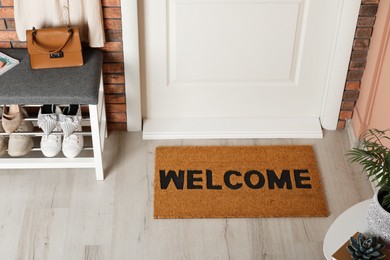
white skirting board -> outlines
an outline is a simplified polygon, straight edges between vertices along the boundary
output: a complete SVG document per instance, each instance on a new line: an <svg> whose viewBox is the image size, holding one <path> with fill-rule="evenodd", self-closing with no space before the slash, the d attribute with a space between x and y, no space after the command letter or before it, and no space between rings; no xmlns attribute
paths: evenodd
<svg viewBox="0 0 390 260"><path fill-rule="evenodd" d="M207 118L199 119L177 119L173 118L157 119L145 119L143 123L143 139L211 139L234 138L322 138L323 134L319 118L311 117L303 118L272 118L238 119Z"/></svg>
<svg viewBox="0 0 390 260"><path fill-rule="evenodd" d="M348 120L346 126L346 130L348 134L349 142L350 140L350 149L352 149L358 146L358 137L355 136L355 133L353 125L351 120ZM374 193L379 189L377 185L378 185L378 181L376 180L370 182Z"/></svg>

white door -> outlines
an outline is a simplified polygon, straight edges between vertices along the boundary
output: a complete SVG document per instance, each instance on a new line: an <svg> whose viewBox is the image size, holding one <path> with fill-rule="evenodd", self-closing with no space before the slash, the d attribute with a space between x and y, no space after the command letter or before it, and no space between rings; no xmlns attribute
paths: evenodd
<svg viewBox="0 0 390 260"><path fill-rule="evenodd" d="M150 0L144 0L140 6L141 32L141 55L143 72L142 106L144 122L144 138L192 138L257 137L322 137L320 119L329 82L329 71L334 61L344 1L336 0Z"/></svg>

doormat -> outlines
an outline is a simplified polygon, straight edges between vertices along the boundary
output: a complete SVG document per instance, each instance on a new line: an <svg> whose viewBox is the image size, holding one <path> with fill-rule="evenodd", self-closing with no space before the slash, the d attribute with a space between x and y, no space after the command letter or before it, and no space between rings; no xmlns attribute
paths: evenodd
<svg viewBox="0 0 390 260"><path fill-rule="evenodd" d="M321 184L321 178L318 172L312 146L214 146L210 147L202 146L190 146L186 147L156 147L154 190L154 218L246 218L269 217L312 217L327 216L328 212Z"/></svg>

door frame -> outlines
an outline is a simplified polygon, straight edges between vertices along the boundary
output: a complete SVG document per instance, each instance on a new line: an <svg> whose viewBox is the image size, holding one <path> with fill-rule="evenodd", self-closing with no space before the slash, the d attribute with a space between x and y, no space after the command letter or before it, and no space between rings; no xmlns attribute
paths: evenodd
<svg viewBox="0 0 390 260"><path fill-rule="evenodd" d="M340 109L348 68L349 61L361 2L356 0L343 0L340 5L339 14L338 28L335 32L333 53L329 63L326 84L323 98L322 107L319 119L323 128L330 130L336 130ZM139 40L139 32L138 17L143 17L138 15L138 0L121 1L123 45L125 78L126 97L127 131L142 131L141 90Z"/></svg>
<svg viewBox="0 0 390 260"><path fill-rule="evenodd" d="M140 65L139 41L138 4L138 0L127 0L121 1L122 31L123 52L124 58L125 93L126 101L127 131L138 131L142 130L141 92Z"/></svg>

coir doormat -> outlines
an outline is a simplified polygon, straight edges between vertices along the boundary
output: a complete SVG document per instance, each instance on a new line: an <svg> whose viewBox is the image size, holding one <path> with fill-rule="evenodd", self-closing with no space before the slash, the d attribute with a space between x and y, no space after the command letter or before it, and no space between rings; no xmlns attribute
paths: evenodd
<svg viewBox="0 0 390 260"><path fill-rule="evenodd" d="M312 146L250 146L206 147L194 146L190 147L156 147L154 194L154 218L226 218L259 217L304 217L327 216L327 208Z"/></svg>

